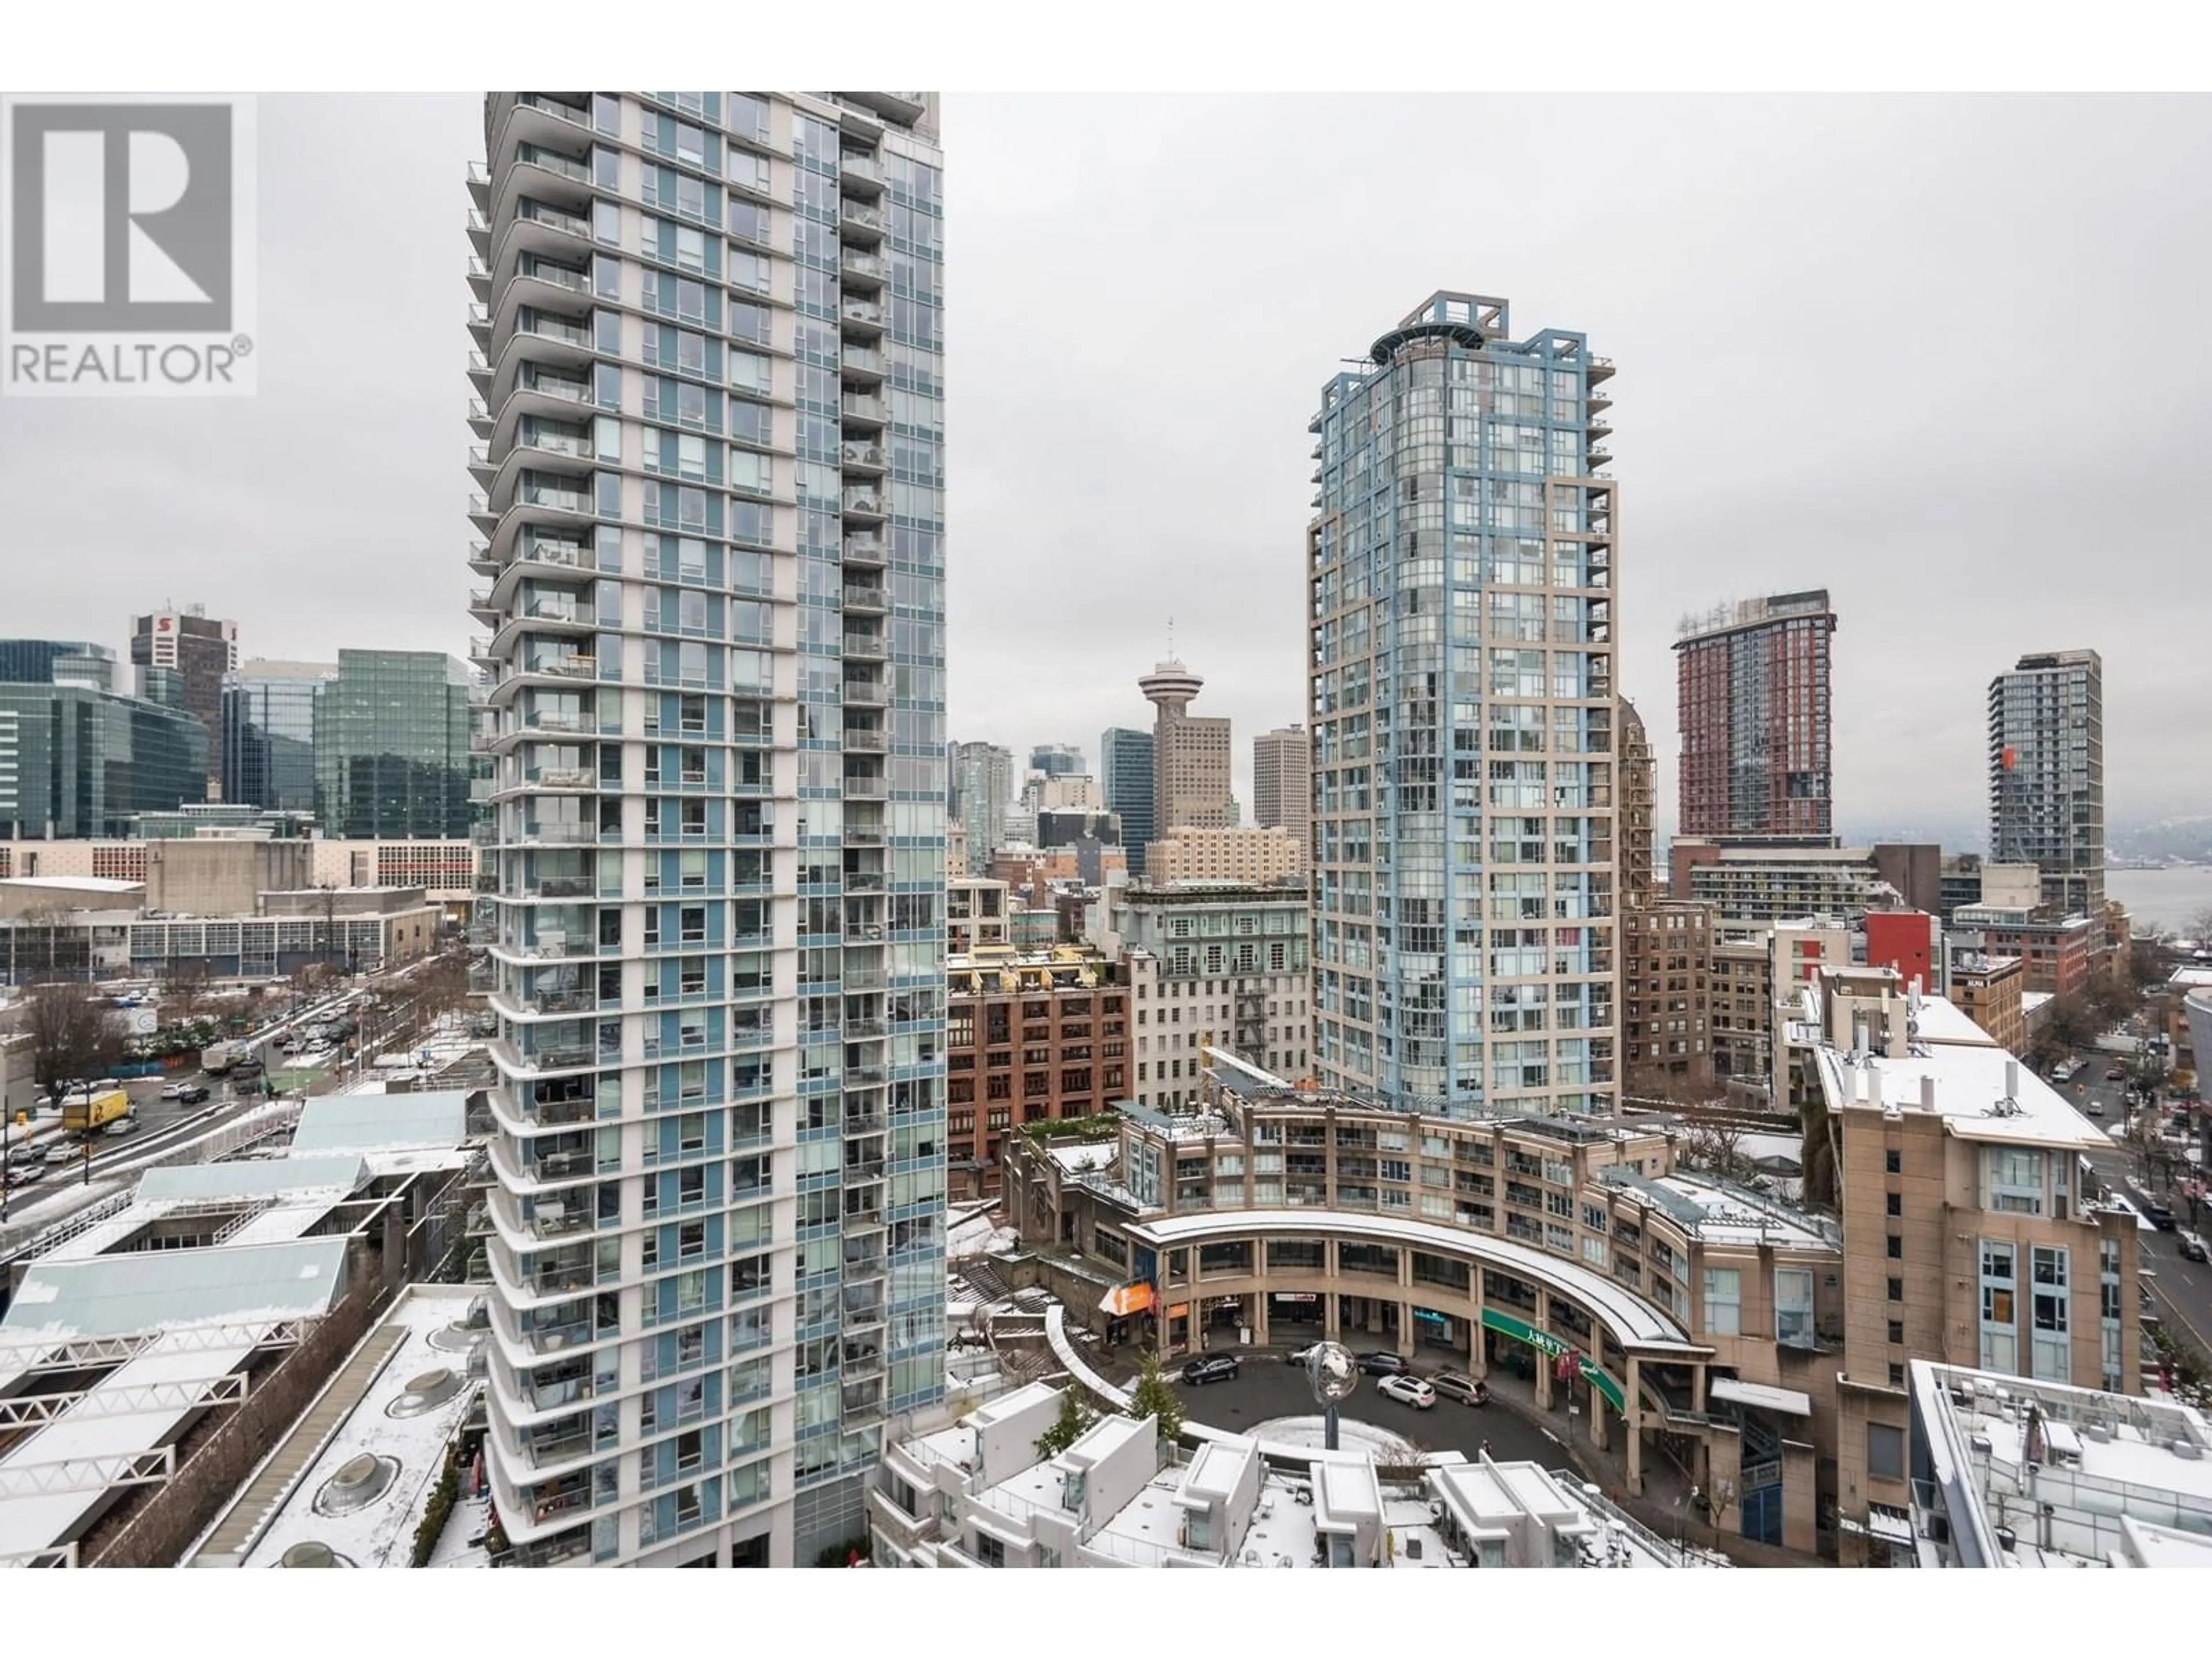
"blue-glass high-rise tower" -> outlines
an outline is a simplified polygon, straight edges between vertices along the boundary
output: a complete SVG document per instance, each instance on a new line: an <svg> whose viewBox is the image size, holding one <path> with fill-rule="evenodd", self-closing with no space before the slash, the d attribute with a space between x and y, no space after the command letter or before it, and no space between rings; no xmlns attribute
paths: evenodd
<svg viewBox="0 0 2212 1659"><path fill-rule="evenodd" d="M1319 1068L1326 1081L1426 1110L1605 1114L1616 1107L1615 492L1603 448L1612 367L1573 331L1545 328L1516 339L1505 300L1440 291L1375 342L1362 368L1334 377L1312 421L1316 514L1309 531L1310 726L1313 735L1316 1005Z"/></svg>
<svg viewBox="0 0 2212 1659"><path fill-rule="evenodd" d="M933 93L495 93L486 102L487 167L471 179L477 452L479 659L487 666L495 888L486 924L500 1080L492 1095L489 1475L518 1563L783 1566L866 1533L866 1489L893 1416L942 1401L945 1385L945 763L941 169Z"/></svg>

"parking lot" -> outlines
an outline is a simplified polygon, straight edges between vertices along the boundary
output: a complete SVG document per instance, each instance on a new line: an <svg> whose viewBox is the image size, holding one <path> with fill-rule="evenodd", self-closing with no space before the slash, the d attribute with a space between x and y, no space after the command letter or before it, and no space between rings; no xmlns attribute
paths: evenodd
<svg viewBox="0 0 2212 1659"><path fill-rule="evenodd" d="M1441 1395L1433 1407L1423 1411L1382 1397L1375 1389L1379 1378L1362 1376L1353 1394L1340 1408L1343 1419L1370 1425L1425 1450L1458 1450L1473 1459L1486 1442L1493 1458L1533 1460L1551 1469L1573 1467L1559 1441L1511 1408L1496 1402L1477 1408ZM1180 1364L1170 1368L1188 1417L1228 1432L1248 1433L1271 1418L1318 1416L1304 1366L1285 1364L1284 1349L1239 1352L1240 1371L1234 1379L1192 1386L1182 1384ZM1439 1367L1417 1358L1413 1374L1425 1375Z"/></svg>

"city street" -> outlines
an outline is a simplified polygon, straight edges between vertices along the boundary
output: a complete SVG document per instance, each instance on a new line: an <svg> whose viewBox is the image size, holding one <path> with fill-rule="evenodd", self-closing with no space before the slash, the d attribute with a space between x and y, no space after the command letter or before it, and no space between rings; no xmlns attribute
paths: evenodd
<svg viewBox="0 0 2212 1659"><path fill-rule="evenodd" d="M1385 1398L1375 1390L1379 1378L1362 1376L1352 1395L1340 1409L1344 1420L1369 1424L1425 1450L1459 1450L1472 1459L1487 1441L1492 1456L1503 1460L1534 1460L1547 1468L1570 1468L1573 1466L1559 1442L1510 1409L1495 1403L1477 1408L1441 1395L1434 1407L1424 1412ZM1267 1419L1318 1416L1304 1368L1285 1363L1282 1350L1243 1352L1242 1373L1235 1379L1193 1386L1181 1383L1179 1365L1169 1368L1188 1417L1229 1432L1249 1433ZM1416 1375L1437 1368L1416 1360Z"/></svg>
<svg viewBox="0 0 2212 1659"><path fill-rule="evenodd" d="M2169 1192L2149 1184L2130 1144L2124 1139L2130 1122L2123 1082L2106 1080L2105 1071L2124 1060L2110 1054L2088 1049L2075 1058L2086 1069L2069 1085L2056 1086L2112 1139L2108 1150L2089 1155L2099 1176L2136 1201L2155 1199L2171 1205L2180 1227L2189 1226L2188 1204L2178 1189ZM2142 1233L2142 1267L2155 1276L2150 1281L2161 1316L2174 1319L2194 1335L2198 1346L2212 1355L2212 1266L2189 1263L2179 1255L2179 1231L2160 1232L2146 1225ZM2203 1224L2212 1227L2212 1215L2202 1215ZM2172 1142L2177 1150L2191 1143Z"/></svg>

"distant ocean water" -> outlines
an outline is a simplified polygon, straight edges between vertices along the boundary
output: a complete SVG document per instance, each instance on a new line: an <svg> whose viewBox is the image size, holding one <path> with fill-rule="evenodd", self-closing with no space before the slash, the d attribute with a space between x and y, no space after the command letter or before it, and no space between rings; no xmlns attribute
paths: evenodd
<svg viewBox="0 0 2212 1659"><path fill-rule="evenodd" d="M2212 865L2150 870L2107 870L2105 876L2107 896L2125 904L2136 928L2184 931L2191 916L2212 908Z"/></svg>

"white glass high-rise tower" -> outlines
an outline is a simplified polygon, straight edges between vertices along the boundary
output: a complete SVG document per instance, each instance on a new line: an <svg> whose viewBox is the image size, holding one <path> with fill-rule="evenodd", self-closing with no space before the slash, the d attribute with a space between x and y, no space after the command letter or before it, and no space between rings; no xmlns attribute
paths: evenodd
<svg viewBox="0 0 2212 1659"><path fill-rule="evenodd" d="M888 1420L943 1395L945 693L940 176L933 94L920 93L495 93L486 100L487 167L472 177L476 571L491 720L495 892L487 902L495 1059L489 1474L514 1562L787 1565L865 1532L864 1490Z"/></svg>

